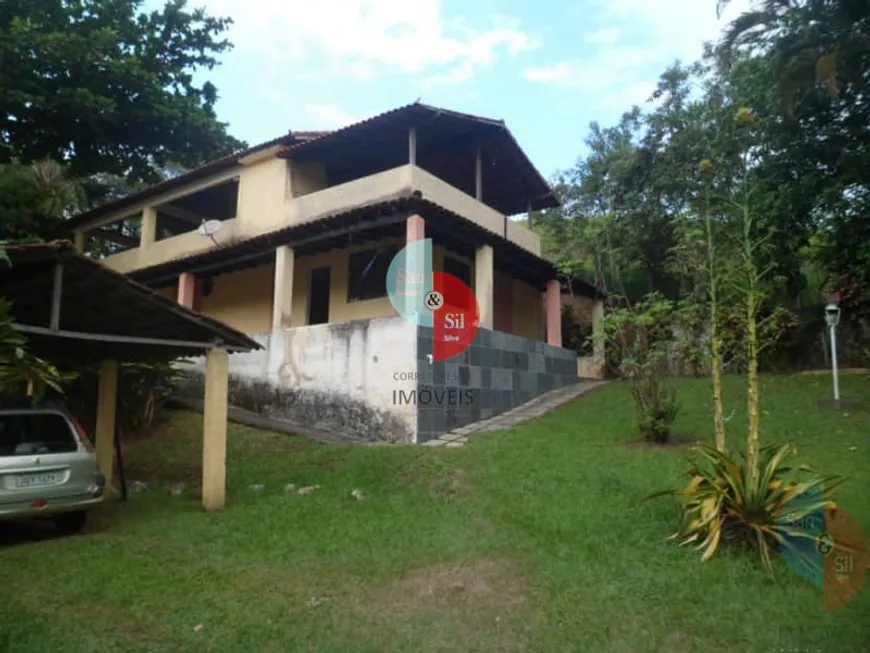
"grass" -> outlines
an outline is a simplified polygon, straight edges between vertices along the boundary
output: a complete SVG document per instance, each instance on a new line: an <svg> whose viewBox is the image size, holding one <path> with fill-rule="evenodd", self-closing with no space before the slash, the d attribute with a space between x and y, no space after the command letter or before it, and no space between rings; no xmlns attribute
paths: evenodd
<svg viewBox="0 0 870 653"><path fill-rule="evenodd" d="M777 561L777 581L769 581L755 557L730 550L703 564L696 552L663 542L675 527L675 504L670 499L641 504L646 493L678 483L685 463L679 451L628 446L635 437L633 405L625 387L615 383L529 425L481 437L464 448L372 447L326 444L233 426L229 438L229 506L221 514L205 515L194 496L172 496L163 489L171 481L197 482L201 417L178 412L154 434L127 446L131 479L146 480L151 490L107 507L90 533L73 538L37 537L8 541L0 550L0 651L156 651L325 652L450 651L594 651L602 653L772 653L789 651L870 652L870 588L840 611L824 612L821 593ZM801 461L851 478L840 497L842 507L870 528L870 411L849 413L818 411L816 401L830 394L827 376L763 377L762 426L765 443L794 441ZM677 432L682 438L711 440L710 385L703 379L683 381ZM732 442L742 442L745 424L740 378L727 383ZM870 376L843 377L842 395L870 399ZM306 496L284 490L288 483L322 486ZM363 490L365 500L351 498L353 489Z"/></svg>

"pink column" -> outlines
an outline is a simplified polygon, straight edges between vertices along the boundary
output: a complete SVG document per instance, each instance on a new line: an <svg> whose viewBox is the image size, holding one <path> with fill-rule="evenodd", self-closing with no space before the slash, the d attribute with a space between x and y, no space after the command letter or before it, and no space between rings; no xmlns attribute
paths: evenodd
<svg viewBox="0 0 870 653"><path fill-rule="evenodd" d="M417 240L421 240L425 238L425 221L420 215L414 215L407 218L406 223L406 242L409 243Z"/></svg>
<svg viewBox="0 0 870 653"><path fill-rule="evenodd" d="M425 221L420 215L412 215L406 219L406 237L405 264L407 276L403 290L405 297L405 316L418 315L423 309L423 294L432 289L424 286L431 282L431 278L427 277L425 273L425 252L419 247L410 247L412 242L425 240Z"/></svg>
<svg viewBox="0 0 870 653"><path fill-rule="evenodd" d="M561 347L562 343L561 300L561 294L560 283L556 280L552 280L547 283L545 299L547 338L548 344Z"/></svg>
<svg viewBox="0 0 870 653"><path fill-rule="evenodd" d="M186 272L179 275L177 299L178 303L187 308L192 309L194 308L196 289L196 277L191 273Z"/></svg>

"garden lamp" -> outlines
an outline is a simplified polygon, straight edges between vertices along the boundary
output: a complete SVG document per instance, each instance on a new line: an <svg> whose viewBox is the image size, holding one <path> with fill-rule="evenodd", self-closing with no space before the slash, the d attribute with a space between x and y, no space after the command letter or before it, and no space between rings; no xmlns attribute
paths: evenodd
<svg viewBox="0 0 870 653"><path fill-rule="evenodd" d="M836 304L830 303L825 306L825 317L828 327L834 328L838 326L841 312L840 307Z"/></svg>
<svg viewBox="0 0 870 653"><path fill-rule="evenodd" d="M826 323L829 329L834 393L834 400L839 401L838 370L836 344L836 328L839 324L841 309L835 302L830 302L824 307Z"/></svg>

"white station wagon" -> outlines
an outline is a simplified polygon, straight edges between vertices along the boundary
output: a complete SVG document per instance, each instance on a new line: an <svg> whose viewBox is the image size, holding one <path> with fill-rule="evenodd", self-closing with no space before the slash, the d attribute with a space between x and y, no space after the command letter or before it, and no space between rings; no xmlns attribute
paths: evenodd
<svg viewBox="0 0 870 653"><path fill-rule="evenodd" d="M47 518L53 520L58 531L64 534L72 534L81 530L85 524L88 510L103 501L105 478L98 471L95 450L81 425L60 402L48 400L34 407L29 401L13 403L0 399L0 520Z"/></svg>

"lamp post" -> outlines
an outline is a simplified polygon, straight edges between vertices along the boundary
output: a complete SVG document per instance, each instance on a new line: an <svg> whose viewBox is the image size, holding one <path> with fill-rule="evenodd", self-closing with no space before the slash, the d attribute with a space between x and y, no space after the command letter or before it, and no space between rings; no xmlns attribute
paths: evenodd
<svg viewBox="0 0 870 653"><path fill-rule="evenodd" d="M831 353L833 380L834 399L837 403L840 398L839 393L837 355L836 346L836 335L835 331L840 319L840 307L832 301L825 306L825 319L829 330Z"/></svg>

